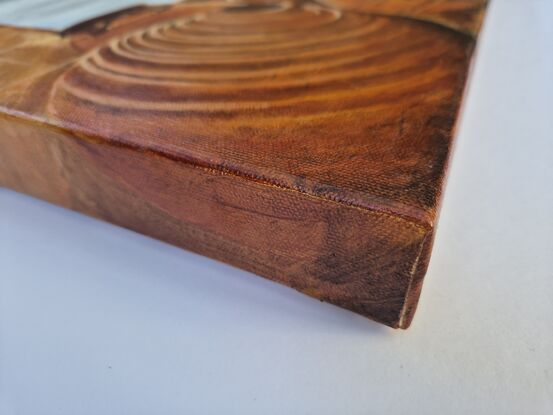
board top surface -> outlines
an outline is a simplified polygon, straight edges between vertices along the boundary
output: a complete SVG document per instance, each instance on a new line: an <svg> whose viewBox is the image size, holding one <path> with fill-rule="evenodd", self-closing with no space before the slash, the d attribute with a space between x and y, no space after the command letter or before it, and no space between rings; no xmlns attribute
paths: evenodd
<svg viewBox="0 0 553 415"><path fill-rule="evenodd" d="M194 2L163 6L133 8L85 22L61 32L0 28L0 75L8 82L0 95L2 113L46 122L82 138L100 140L145 151L262 183L399 217L422 228L433 227L457 114L485 1L343 1L222 2L218 1Z"/></svg>

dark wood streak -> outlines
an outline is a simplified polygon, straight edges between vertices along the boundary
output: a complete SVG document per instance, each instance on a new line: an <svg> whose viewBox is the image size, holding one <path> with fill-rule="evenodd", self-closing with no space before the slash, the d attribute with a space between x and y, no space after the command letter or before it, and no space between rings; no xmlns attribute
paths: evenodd
<svg viewBox="0 0 553 415"><path fill-rule="evenodd" d="M0 28L0 74L7 84L0 93L0 183L255 272L328 302L344 307L394 327L408 328L414 313L430 253L454 125L484 4L481 0L453 0L445 5L434 0L252 1L235 7L222 0L129 9L79 24L61 33Z"/></svg>

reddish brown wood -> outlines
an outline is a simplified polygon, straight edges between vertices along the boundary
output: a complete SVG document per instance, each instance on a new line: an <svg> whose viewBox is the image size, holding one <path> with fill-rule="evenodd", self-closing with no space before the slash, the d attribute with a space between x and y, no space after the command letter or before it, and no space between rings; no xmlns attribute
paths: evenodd
<svg viewBox="0 0 553 415"><path fill-rule="evenodd" d="M0 184L135 230L243 268L393 327L407 328L413 317L429 258L453 131L484 6L484 0L366 0L327 0L233 3L222 1L195 2L162 7L138 7L80 24L62 33L0 27Z"/></svg>

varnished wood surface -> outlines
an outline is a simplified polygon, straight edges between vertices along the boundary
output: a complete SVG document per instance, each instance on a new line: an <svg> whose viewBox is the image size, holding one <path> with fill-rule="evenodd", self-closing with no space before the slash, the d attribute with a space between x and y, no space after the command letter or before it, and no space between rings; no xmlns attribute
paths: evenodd
<svg viewBox="0 0 553 415"><path fill-rule="evenodd" d="M131 9L72 27L61 33L0 27L0 75L6 84L1 93L0 183L239 266L394 327L407 327L412 319L429 255L453 130L484 5L482 1L392 1L298 1L234 3L213 1Z"/></svg>

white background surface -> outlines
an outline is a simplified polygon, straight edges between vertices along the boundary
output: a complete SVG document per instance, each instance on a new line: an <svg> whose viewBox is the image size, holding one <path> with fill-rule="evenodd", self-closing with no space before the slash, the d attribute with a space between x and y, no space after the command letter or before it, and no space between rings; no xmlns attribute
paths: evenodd
<svg viewBox="0 0 553 415"><path fill-rule="evenodd" d="M433 256L414 323L408 331L395 331L233 268L121 229L7 190L0 191L0 414L531 414L553 414L553 1L495 0L489 10L459 134Z"/></svg>

